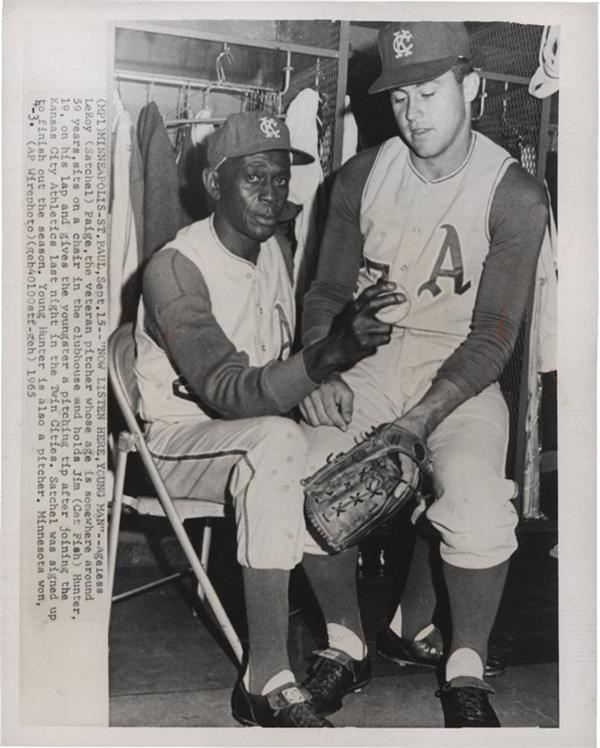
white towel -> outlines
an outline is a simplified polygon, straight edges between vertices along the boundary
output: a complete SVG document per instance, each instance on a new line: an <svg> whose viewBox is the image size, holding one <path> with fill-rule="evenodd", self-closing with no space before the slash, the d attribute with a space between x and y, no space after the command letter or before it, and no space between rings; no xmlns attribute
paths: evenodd
<svg viewBox="0 0 600 748"><path fill-rule="evenodd" d="M350 97L346 94L345 101L344 115L343 122L343 137L342 156L341 163L343 164L356 154L358 146L358 130L355 118L350 106Z"/></svg>
<svg viewBox="0 0 600 748"><path fill-rule="evenodd" d="M292 146L309 153L315 157L315 161L311 164L291 167L289 201L302 206L302 210L298 215L295 222L295 232L297 244L294 260L294 283L297 284L300 267L305 260L306 243L313 219L312 208L317 191L324 178L319 158L319 151L317 121L317 114L319 103L318 93L312 89L303 89L289 105L286 117L286 123L289 129ZM310 262L316 261L316 258L306 259Z"/></svg>
<svg viewBox="0 0 600 748"><path fill-rule="evenodd" d="M130 167L132 143L132 125L131 120L121 101L117 91L113 92L113 101L115 114L112 125L112 170L113 174L112 195L112 203L110 207L110 230L109 279L108 287L109 297L109 333L119 325L122 311L122 289L137 271L138 267L137 239L130 192Z"/></svg>

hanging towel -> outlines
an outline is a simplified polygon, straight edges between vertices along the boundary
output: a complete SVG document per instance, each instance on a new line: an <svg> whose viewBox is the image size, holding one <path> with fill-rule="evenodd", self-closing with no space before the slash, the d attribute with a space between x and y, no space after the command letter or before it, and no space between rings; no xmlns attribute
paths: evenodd
<svg viewBox="0 0 600 748"><path fill-rule="evenodd" d="M556 25L545 26L542 35L539 52L539 66L530 81L529 86L529 93L533 96L541 99L556 93L559 89L560 45L559 37L560 31L560 27Z"/></svg>
<svg viewBox="0 0 600 748"><path fill-rule="evenodd" d="M131 196L131 175L133 130L130 118L121 101L117 91L113 95L114 118L112 124L112 173L110 219L109 275L108 282L109 320L109 334L123 322L134 320L138 298L137 272L139 260L136 228Z"/></svg>
<svg viewBox="0 0 600 748"><path fill-rule="evenodd" d="M213 110L208 108L200 110L195 116L198 123L191 126L191 140L193 145L201 145L205 140L215 129L213 124L203 122L204 119L211 119L213 116Z"/></svg>
<svg viewBox="0 0 600 748"><path fill-rule="evenodd" d="M143 254L145 260L151 257L153 253L176 235L177 231L187 223L183 214L180 197L179 178L175 151L164 125L163 120L156 103L152 101L141 110L137 126L137 132L144 173L144 231Z"/></svg>
<svg viewBox="0 0 600 748"><path fill-rule="evenodd" d="M557 267L557 237L556 226L551 207L550 209L548 228L541 250L537 269L533 319L534 328L536 332L535 349L535 359L533 363L535 370L541 373L555 371L557 367L557 331L558 319L557 304L558 290Z"/></svg>
<svg viewBox="0 0 600 748"><path fill-rule="evenodd" d="M553 215L550 210L549 223L540 254L535 281L534 298L531 322L531 336L529 350L527 388L527 406L525 430L524 465L522 482L523 516L530 519L542 517L539 505L539 493L541 454L539 434L539 417L541 409L542 382L540 374L557 370L557 310L556 231Z"/></svg>
<svg viewBox="0 0 600 748"><path fill-rule="evenodd" d="M350 96L346 95L345 99L343 125L343 139L341 164L343 164L357 153L358 143L358 130L356 121L353 113L351 109Z"/></svg>
<svg viewBox="0 0 600 748"><path fill-rule="evenodd" d="M316 243L310 239L314 234L316 218L314 214L315 197L324 177L319 158L319 142L317 124L317 115L319 104L319 95L314 89L303 89L289 105L286 117L286 123L289 129L292 146L307 152L315 157L315 161L311 164L291 167L289 201L302 206L302 210L298 215L295 221L296 248L294 258L294 283L297 288L299 276L310 276L312 267L316 262Z"/></svg>

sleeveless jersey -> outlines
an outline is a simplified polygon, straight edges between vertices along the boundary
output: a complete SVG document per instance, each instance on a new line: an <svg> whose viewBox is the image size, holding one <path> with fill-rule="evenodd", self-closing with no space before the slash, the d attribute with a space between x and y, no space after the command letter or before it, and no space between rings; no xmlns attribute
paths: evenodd
<svg viewBox="0 0 600 748"><path fill-rule="evenodd" d="M175 248L199 268L209 289L212 314L236 349L247 354L250 366L263 366L273 360L283 360L290 355L295 318L292 287L281 251L276 239L272 238L261 244L256 266L230 252L219 240L214 229L211 217L181 229L174 240L161 249ZM140 414L145 421L163 420L174 421L190 417L210 417L182 382L167 355L145 330L143 302L139 305L136 331L137 355L135 369L141 397Z"/></svg>
<svg viewBox="0 0 600 748"><path fill-rule="evenodd" d="M408 149L398 137L386 141L381 147L365 184L361 201L360 228L364 238L363 263L359 273L358 292L381 277L390 278L407 298L405 303L378 316L400 328L454 336L456 346L468 334L479 283L490 242L488 226L490 208L495 189L513 159L506 151L481 134L474 133L469 153L465 161L453 174L429 182L417 172L410 161Z"/></svg>

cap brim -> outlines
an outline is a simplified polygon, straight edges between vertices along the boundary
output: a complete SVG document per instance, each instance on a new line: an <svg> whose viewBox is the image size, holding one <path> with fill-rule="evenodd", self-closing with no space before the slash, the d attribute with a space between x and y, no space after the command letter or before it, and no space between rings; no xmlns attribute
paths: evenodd
<svg viewBox="0 0 600 748"><path fill-rule="evenodd" d="M217 169L226 161L233 159L265 152L274 151L288 151L291 155L291 163L294 165L306 165L314 162L315 158L310 154L301 150L284 146L274 142L272 146L263 144L255 149L241 149L240 151L232 153L228 156L224 157L215 165L210 168Z"/></svg>
<svg viewBox="0 0 600 748"><path fill-rule="evenodd" d="M431 61L408 65L381 75L376 80L368 89L368 94L373 94L398 88L404 86L417 84L429 81L438 77L452 68L460 59L466 59L454 54L453 56Z"/></svg>
<svg viewBox="0 0 600 748"><path fill-rule="evenodd" d="M315 157L308 153L298 149L291 148L289 149L292 156L292 165L306 165L315 162Z"/></svg>

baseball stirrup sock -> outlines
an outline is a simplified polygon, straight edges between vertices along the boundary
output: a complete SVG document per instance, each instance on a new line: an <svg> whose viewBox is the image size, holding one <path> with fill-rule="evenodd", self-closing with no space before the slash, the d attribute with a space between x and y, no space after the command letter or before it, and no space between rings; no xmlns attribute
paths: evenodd
<svg viewBox="0 0 600 748"><path fill-rule="evenodd" d="M400 597L398 608L390 626L393 632L402 637L413 640L432 622L437 602L433 566L436 560L438 544L417 533L407 578Z"/></svg>
<svg viewBox="0 0 600 748"><path fill-rule="evenodd" d="M453 566L443 561L444 577L447 585L451 616L452 632L452 643L449 651L450 655L459 650L463 649L475 651L482 662L486 662L488 642L497 613L504 586L509 563L506 561L494 567L479 569L470 569Z"/></svg>
<svg viewBox="0 0 600 748"><path fill-rule="evenodd" d="M356 584L356 566L359 548L355 546L335 556L318 556L304 553L302 565L319 604L329 631L329 624L336 624L341 631L346 630L354 634L366 650L365 640L359 609ZM351 642L348 646L354 651L358 651ZM357 657L349 651L350 656Z"/></svg>
<svg viewBox="0 0 600 748"><path fill-rule="evenodd" d="M257 569L244 567L242 570L247 623L248 627L248 689L251 693L260 694L265 684L284 670L289 670L290 666L287 648L288 630L288 599L289 571L276 569Z"/></svg>

